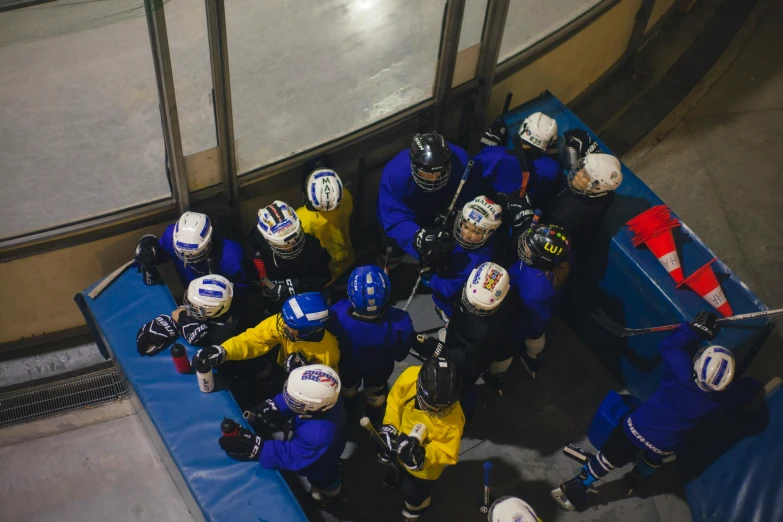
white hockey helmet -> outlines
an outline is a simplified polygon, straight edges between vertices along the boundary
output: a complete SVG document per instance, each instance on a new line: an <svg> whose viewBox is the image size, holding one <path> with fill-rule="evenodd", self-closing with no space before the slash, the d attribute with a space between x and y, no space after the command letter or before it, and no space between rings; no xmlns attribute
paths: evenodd
<svg viewBox="0 0 783 522"><path fill-rule="evenodd" d="M701 348L694 357L693 364L696 384L703 390L709 392L716 391L720 391L726 388L733 380L735 368L735 362L732 353L726 348L716 345L712 345Z"/></svg>
<svg viewBox="0 0 783 522"><path fill-rule="evenodd" d="M519 132L520 138L534 147L542 151L546 151L553 143L557 141L557 135L558 129L556 121L550 117L540 112L536 112L524 119L520 127Z"/></svg>
<svg viewBox="0 0 783 522"><path fill-rule="evenodd" d="M230 309L233 296L233 284L221 275L213 274L200 277L190 282L184 297L184 304L192 317L201 320L213 319L222 315Z"/></svg>
<svg viewBox="0 0 783 522"><path fill-rule="evenodd" d="M467 249L476 249L484 245L501 224L502 212L501 206L497 204L485 196L479 196L466 204L455 220L453 232L457 243Z"/></svg>
<svg viewBox="0 0 783 522"><path fill-rule="evenodd" d="M301 366L291 372L284 386L283 394L287 406L295 413L299 415L327 411L337 403L341 387L341 382L338 373L328 366L320 364Z"/></svg>
<svg viewBox="0 0 783 522"><path fill-rule="evenodd" d="M310 204L316 210L325 212L337 209L340 205L343 195L343 184L338 174L334 170L324 168L315 170L311 172L307 179L306 188L307 197Z"/></svg>
<svg viewBox="0 0 783 522"><path fill-rule="evenodd" d="M498 264L487 262L480 265L472 271L463 289L462 298L462 303L471 314L478 316L485 316L490 315L497 311L510 288L510 279L506 270Z"/></svg>
<svg viewBox="0 0 783 522"><path fill-rule="evenodd" d="M212 243L212 226L209 217L202 213L190 212L185 212L179 219L175 226L173 234L173 246L176 254L183 262L192 264L201 262L206 259L210 254Z"/></svg>
<svg viewBox="0 0 783 522"><path fill-rule="evenodd" d="M489 509L488 516L488 522L541 522L530 505L524 501L516 497L507 496L499 499L494 502Z"/></svg>
<svg viewBox="0 0 783 522"><path fill-rule="evenodd" d="M300 221L294 209L284 202L277 200L258 211L257 228L269 245L273 252L283 259L291 259L296 257L304 250L305 240L304 232Z"/></svg>
<svg viewBox="0 0 783 522"><path fill-rule="evenodd" d="M579 161L578 167L570 170L568 177L569 190L578 195L593 197L599 197L616 189L621 183L623 179L620 161L613 156L601 153L587 155Z"/></svg>

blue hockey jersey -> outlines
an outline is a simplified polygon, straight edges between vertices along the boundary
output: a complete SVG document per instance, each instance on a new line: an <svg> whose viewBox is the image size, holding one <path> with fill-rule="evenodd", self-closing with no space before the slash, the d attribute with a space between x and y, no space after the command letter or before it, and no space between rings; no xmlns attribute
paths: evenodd
<svg viewBox="0 0 783 522"><path fill-rule="evenodd" d="M412 344L415 333L411 319L408 313L389 305L383 317L375 320L364 320L350 315L351 304L348 299L343 299L332 306L327 327L337 338L341 353L341 371L362 375L375 374L388 369L391 373L395 361L402 361L407 355Z"/></svg>
<svg viewBox="0 0 783 522"><path fill-rule="evenodd" d="M447 185L443 189L432 192L426 192L415 183L411 171L411 164L408 149L402 151L386 164L383 170L379 189L377 209L377 218L387 236L408 253L418 259L418 254L412 244L416 232L423 227L431 226L438 215L445 212L455 193L468 161L468 155L464 150L449 143L451 151L451 174ZM479 176L474 173L469 177L457 203L457 208L479 195L480 185Z"/></svg>
<svg viewBox="0 0 783 522"><path fill-rule="evenodd" d="M508 150L503 146L490 146L484 148L474 159L476 164L474 168L480 169L484 186L484 191L491 197L496 196L492 192L512 195L518 194L521 187L521 168L518 160L513 151ZM549 156L542 155L533 161L534 172L528 182L527 191L530 195L533 204L540 207L554 193L558 177L561 171L557 162Z"/></svg>
<svg viewBox="0 0 783 522"><path fill-rule="evenodd" d="M556 293L552 280L552 272L547 272L530 266L518 259L508 271L511 285L510 293L512 312L508 315L512 323L511 330L517 339L536 339L545 333L551 319Z"/></svg>
<svg viewBox="0 0 783 522"><path fill-rule="evenodd" d="M665 452L672 452L686 437L689 431L710 415L738 404L743 404L754 398L761 388L761 383L755 379L743 378L734 381L723 391L707 392L698 387L694 379L692 358L698 346L699 338L687 324L683 324L676 331L661 342L658 349L665 362L659 389L652 394L649 399L630 414L623 422L625 433L640 448L657 453L656 449Z"/></svg>
<svg viewBox="0 0 783 522"><path fill-rule="evenodd" d="M337 404L326 412L324 416L316 418L302 418L291 411L287 406L281 393L272 399L282 415L289 418L293 417L293 435L290 441L268 440L264 442L259 458L261 465L268 469L283 469L291 471L310 480L328 481L336 479L339 460L345 447L344 428L345 415L342 400L338 400Z"/></svg>
<svg viewBox="0 0 783 522"><path fill-rule="evenodd" d="M213 236L210 257L213 261L213 272L225 277L235 285L235 296L237 290L245 288L247 279L243 266L243 251L241 246L234 241ZM206 261L195 264L186 265L176 254L174 249L173 236L175 224L171 224L166 229L159 240L161 250L157 256L157 262L161 263L171 260L177 272L184 287L187 288L190 282L197 278L210 273Z"/></svg>
<svg viewBox="0 0 783 522"><path fill-rule="evenodd" d="M461 292L470 275L471 271L482 263L491 261L494 248L494 242L491 238L485 245L477 250L466 250L460 245L456 245L449 258L449 262L445 272L433 274L429 279L429 287L433 290L432 298L436 306L451 318L455 301L460 298Z"/></svg>

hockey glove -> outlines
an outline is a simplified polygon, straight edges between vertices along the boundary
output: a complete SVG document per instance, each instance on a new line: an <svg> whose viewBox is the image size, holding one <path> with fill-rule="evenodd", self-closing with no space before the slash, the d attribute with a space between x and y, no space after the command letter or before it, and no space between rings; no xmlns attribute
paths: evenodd
<svg viewBox="0 0 783 522"><path fill-rule="evenodd" d="M378 447L377 453L380 460L385 463L389 463L393 455L396 451L397 443L399 432L393 425L387 424L383 424L378 432L380 437L385 442L385 448Z"/></svg>
<svg viewBox="0 0 783 522"><path fill-rule="evenodd" d="M501 116L495 120L485 132L480 141L480 145L482 149L487 146L495 146L504 145L507 141L508 130L503 117Z"/></svg>
<svg viewBox="0 0 783 522"><path fill-rule="evenodd" d="M245 417L250 421L254 423L258 423L268 428L272 428L280 424L285 420L276 405L273 399L268 399L265 401L258 404L245 413Z"/></svg>
<svg viewBox="0 0 783 522"><path fill-rule="evenodd" d="M601 151L598 145L589 135L584 129L572 129L564 132L564 138L568 155L568 168L576 168L580 160L590 153L600 153Z"/></svg>
<svg viewBox="0 0 783 522"><path fill-rule="evenodd" d="M425 455L425 451L418 439L402 434L398 437L397 452L398 456L406 468L416 471L420 470L424 467Z"/></svg>
<svg viewBox="0 0 783 522"><path fill-rule="evenodd" d="M143 356L151 356L156 354L170 344L179 337L174 320L169 315L161 314L153 320L141 327L137 334L136 343L139 354Z"/></svg>
<svg viewBox="0 0 783 522"><path fill-rule="evenodd" d="M264 440L259 436L254 434L249 430L239 426L237 435L229 436L221 436L219 440L220 447L225 451L228 456L236 460L245 461L257 460L263 446Z"/></svg>
<svg viewBox="0 0 783 522"><path fill-rule="evenodd" d="M191 366L195 368L204 363L206 363L210 368L214 368L225 362L227 355L225 349L221 346L217 345L213 345L199 349L191 361Z"/></svg>
<svg viewBox="0 0 783 522"><path fill-rule="evenodd" d="M135 253L135 261L141 266L147 268L151 268L155 266L157 249L159 246L158 239L153 235L149 234L142 237L138 242Z"/></svg>
<svg viewBox="0 0 783 522"><path fill-rule="evenodd" d="M710 341L719 333L720 329L717 323L717 318L715 314L708 312L699 312L696 317L695 321L688 324L694 332L704 339Z"/></svg>
<svg viewBox="0 0 783 522"><path fill-rule="evenodd" d="M430 257L436 257L439 255L448 254L453 250L455 243L453 236L449 232L433 227L421 228L414 237L414 247L421 256Z"/></svg>
<svg viewBox="0 0 783 522"><path fill-rule="evenodd" d="M515 195L509 200L507 209L513 231L514 238L530 227L534 214L534 208L527 193L522 197Z"/></svg>
<svg viewBox="0 0 783 522"><path fill-rule="evenodd" d="M209 332L209 327L207 323L199 321L192 317L185 311L184 311L179 314L178 320L176 324L181 335L188 343L194 346L204 346L207 341L207 336Z"/></svg>
<svg viewBox="0 0 783 522"><path fill-rule="evenodd" d="M305 354L301 352L294 352L286 357L284 362L283 367L286 372L290 374L294 370L308 364Z"/></svg>
<svg viewBox="0 0 783 522"><path fill-rule="evenodd" d="M290 297L298 293L300 285L298 279L284 279L286 280L275 281L271 282L275 285L271 288L262 287L262 294L268 299L276 303L283 303Z"/></svg>

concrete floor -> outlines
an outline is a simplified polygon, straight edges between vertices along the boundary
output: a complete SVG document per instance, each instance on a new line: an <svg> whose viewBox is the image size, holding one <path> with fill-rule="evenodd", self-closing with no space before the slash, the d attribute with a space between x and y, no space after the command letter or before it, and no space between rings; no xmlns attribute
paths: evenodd
<svg viewBox="0 0 783 522"><path fill-rule="evenodd" d="M0 238L54 226L160 198L170 193L165 174L158 102L146 24L138 0L108 0L98 4L76 0L62 0L0 15L0 155L3 159L3 183L0 192ZM239 172L244 172L364 126L431 96L445 1L387 0L237 0L225 3ZM188 155L216 146L204 2L200 0L169 0L165 6L184 153ZM551 0L534 7L526 0L513 0L500 57L525 48L587 9L599 0ZM459 49L479 43L487 0L468 0Z"/></svg>

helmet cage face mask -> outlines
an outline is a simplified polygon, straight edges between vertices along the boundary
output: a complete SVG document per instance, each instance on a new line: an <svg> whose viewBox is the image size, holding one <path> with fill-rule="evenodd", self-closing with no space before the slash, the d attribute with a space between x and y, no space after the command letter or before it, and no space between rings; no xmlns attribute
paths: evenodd
<svg viewBox="0 0 783 522"><path fill-rule="evenodd" d="M435 418L443 418L453 411L457 404L457 400L450 405L433 405L426 402L426 398L421 389L420 383L417 380L417 394L416 396L417 402L420 408L428 417Z"/></svg>
<svg viewBox="0 0 783 522"><path fill-rule="evenodd" d="M291 342L309 341L315 337L318 337L326 329L323 326L314 328L303 329L303 328L296 329L288 325L285 321L282 313L278 314L277 323L277 329L279 334L285 339ZM321 339L315 339L316 341Z"/></svg>
<svg viewBox="0 0 783 522"><path fill-rule="evenodd" d="M412 160L411 163L411 171L415 183L426 192L435 192L445 187L448 183L451 172L451 168L450 164L434 167L418 164Z"/></svg>
<svg viewBox="0 0 783 522"><path fill-rule="evenodd" d="M283 239L284 243L278 244L270 242L269 243L271 250L278 256L283 259L292 259L298 257L303 251L305 244L305 236L303 231L300 228L298 231L291 235Z"/></svg>
<svg viewBox="0 0 783 522"><path fill-rule="evenodd" d="M221 316L227 312L230 306L223 306L216 310L213 308L209 308L197 305L191 302L186 292L183 298L183 304L186 308L187 312L194 318L203 321L211 319L215 319Z"/></svg>
<svg viewBox="0 0 783 522"><path fill-rule="evenodd" d="M603 196L615 190L619 184L613 186L608 184L590 172L591 169L587 166L588 161L595 160L602 154L592 155L589 154L579 160L578 165L570 170L567 178L569 190L573 193L579 196L594 198ZM620 176L619 171L610 174L611 179L615 179Z"/></svg>

